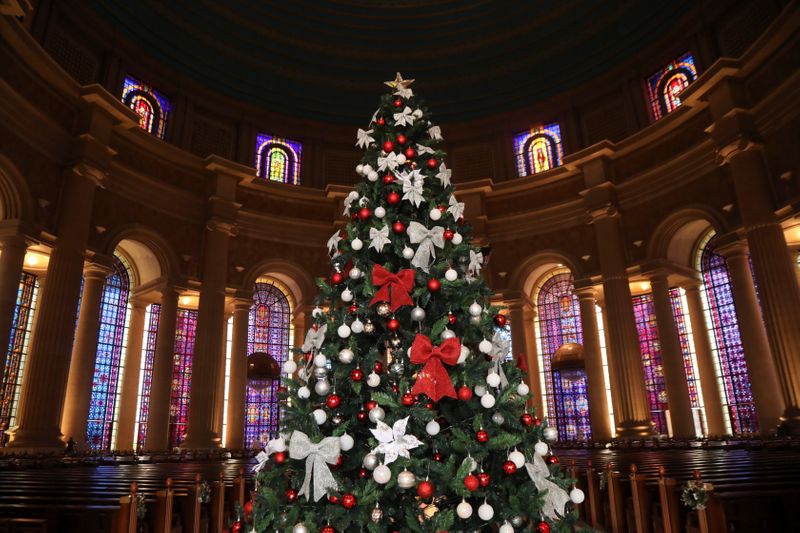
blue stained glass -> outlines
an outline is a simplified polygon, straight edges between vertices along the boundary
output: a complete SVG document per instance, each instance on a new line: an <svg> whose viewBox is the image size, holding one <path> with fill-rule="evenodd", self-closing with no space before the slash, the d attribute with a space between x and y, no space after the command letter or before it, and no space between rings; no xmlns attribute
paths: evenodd
<svg viewBox="0 0 800 533"><path fill-rule="evenodd" d="M535 127L516 135L514 141L515 156L517 165L517 170L520 177L531 175L546 171L561 165L563 158L562 140L560 126L557 122L553 122Z"/></svg>
<svg viewBox="0 0 800 533"><path fill-rule="evenodd" d="M697 69L692 55L687 52L647 78L646 84L651 113L655 121L659 119L681 106L680 93L697 78Z"/></svg>
<svg viewBox="0 0 800 533"><path fill-rule="evenodd" d="M300 168L302 157L302 143L266 134L258 134L256 141L256 159L255 163L257 176L272 181L295 185L300 184Z"/></svg>
<svg viewBox="0 0 800 533"><path fill-rule="evenodd" d="M638 334L644 374L644 378L651 418L659 434L667 434L668 430L666 418L666 411L668 407L668 400L664 378L660 343L652 294L650 293L633 297L633 307Z"/></svg>
<svg viewBox="0 0 800 533"><path fill-rule="evenodd" d="M139 115L139 124L142 129L162 139L165 137L167 120L171 105L170 100L164 95L150 86L130 76L126 76L123 85L121 101Z"/></svg>
<svg viewBox="0 0 800 533"><path fill-rule="evenodd" d="M582 368L571 368L569 369L554 369L553 374L553 379L555 383L556 399L556 418L558 422L559 438L566 440L583 440L591 438L591 427L589 413L588 390L586 371Z"/></svg>
<svg viewBox="0 0 800 533"><path fill-rule="evenodd" d="M198 312L194 310L179 308L177 312L176 330L170 402L169 433L169 442L171 447L179 446L184 440L188 425L188 416L193 358Z"/></svg>

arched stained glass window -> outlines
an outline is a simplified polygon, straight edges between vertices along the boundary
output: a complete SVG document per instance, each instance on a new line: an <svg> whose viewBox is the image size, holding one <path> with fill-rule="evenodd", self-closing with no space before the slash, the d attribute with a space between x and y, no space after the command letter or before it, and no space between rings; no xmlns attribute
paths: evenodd
<svg viewBox="0 0 800 533"><path fill-rule="evenodd" d="M647 78L646 82L651 113L655 121L659 119L681 106L680 93L697 78L697 72L693 56L687 52Z"/></svg>
<svg viewBox="0 0 800 533"><path fill-rule="evenodd" d="M297 185L300 181L300 168L302 152L302 145L298 142L265 134L258 134L256 142L256 164L257 176L268 180Z"/></svg>
<svg viewBox="0 0 800 533"><path fill-rule="evenodd" d="M556 351L565 344L570 343L582 344L582 328L580 320L579 302L574 290L572 274L568 271L559 269L552 272L543 280L534 296L537 308L537 317L536 326L539 345L539 356L540 378L546 401L546 414L564 439L591 438L591 431L588 406L579 396L585 393L585 379L582 386L577 383L572 386L575 376L571 373L567 373L566 378L552 368L552 359ZM581 406L580 412L575 410L575 406ZM571 384L564 390L564 383Z"/></svg>
<svg viewBox="0 0 800 533"><path fill-rule="evenodd" d="M546 171L561 165L563 157L563 151L560 125L556 122L534 127L528 131L517 134L514 139L517 168L520 177L527 176Z"/></svg>
<svg viewBox="0 0 800 533"><path fill-rule="evenodd" d="M591 437L591 427L589 415L588 384L586 373L584 368L553 369L553 377L555 396L556 417L558 424L559 436L565 440L584 440Z"/></svg>
<svg viewBox="0 0 800 533"><path fill-rule="evenodd" d="M291 318L291 310L287 294L273 283L266 281L257 281L254 290L253 303L249 315L248 340L248 353L265 352L281 365L288 357L290 348ZM251 387L249 383L246 392L245 435L244 442L247 447L252 447L254 443L264 444L268 439L277 435L280 414L277 390L280 385L279 380L273 380L269 387Z"/></svg>
<svg viewBox="0 0 800 533"><path fill-rule="evenodd" d="M139 115L139 126L149 133L163 139L165 137L167 120L171 105L168 98L148 85L127 75L123 83L122 102Z"/></svg>
<svg viewBox="0 0 800 533"><path fill-rule="evenodd" d="M704 289L702 293L710 339L714 355L723 404L728 410L730 430L734 433L758 432L758 426L748 370L741 339L730 277L725 258L721 255L715 252L714 233L710 231L700 243L697 266L702 275Z"/></svg>
<svg viewBox="0 0 800 533"><path fill-rule="evenodd" d="M135 423L135 448L146 447L147 426L149 417L150 399L158 327L160 315L160 304L152 304L146 308L145 316L145 327L140 372L139 392L137 402L137 419Z"/></svg>
<svg viewBox="0 0 800 533"><path fill-rule="evenodd" d="M169 433L169 442L171 447L179 446L183 442L187 429L192 368L198 312L194 310L179 308L177 314L176 329L170 402Z"/></svg>
<svg viewBox="0 0 800 533"><path fill-rule="evenodd" d="M4 433L15 425L16 415L31 329L39 285L37 276L23 271L21 276L11 328L8 348L5 358L5 365L0 384L0 446L5 446L8 436Z"/></svg>
<svg viewBox="0 0 800 533"><path fill-rule="evenodd" d="M661 353L661 346L658 334L656 318L652 293L633 296L633 307L638 334L648 402L653 423L658 434L668 434L666 415L668 407L668 400L664 378Z"/></svg>
<svg viewBox="0 0 800 533"><path fill-rule="evenodd" d="M114 257L114 272L105 279L101 301L100 324L87 427L86 441L90 448L100 450L110 449L116 430L123 360L127 339L127 328L129 316L129 301L131 286L129 266L119 257Z"/></svg>

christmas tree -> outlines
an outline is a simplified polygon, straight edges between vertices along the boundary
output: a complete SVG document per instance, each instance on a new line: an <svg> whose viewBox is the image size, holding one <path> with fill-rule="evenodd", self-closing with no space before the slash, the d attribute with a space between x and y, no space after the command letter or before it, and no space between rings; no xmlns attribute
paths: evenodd
<svg viewBox="0 0 800 533"><path fill-rule="evenodd" d="M296 359L285 362L281 402L281 434L260 454L252 520L255 531L309 532L382 531L572 531L576 513L569 502L584 499L561 474L547 443L556 433L526 408L530 392L519 369L507 360L508 344L496 331L507 323L505 316L488 302L491 292L480 276L483 254L471 244L470 229L463 219L464 204L454 198L450 172L445 165L440 128L431 122L431 114L410 88L412 81L397 75L366 130L358 129L357 146L366 150L356 170L364 178L346 198L344 214L352 220L328 241L332 270L330 280L318 280L319 294L311 328Z"/></svg>

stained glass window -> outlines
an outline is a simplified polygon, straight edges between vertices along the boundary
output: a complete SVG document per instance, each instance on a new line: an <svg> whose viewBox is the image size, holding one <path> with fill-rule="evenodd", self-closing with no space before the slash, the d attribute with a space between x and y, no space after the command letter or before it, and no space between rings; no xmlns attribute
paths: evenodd
<svg viewBox="0 0 800 533"><path fill-rule="evenodd" d="M527 176L546 171L561 165L563 157L562 137L559 124L556 122L541 125L516 135L514 141L517 169L520 177Z"/></svg>
<svg viewBox="0 0 800 533"><path fill-rule="evenodd" d="M166 132L166 125L171 106L170 101L167 97L150 86L127 75L123 83L122 102L139 115L139 126L149 133L163 139Z"/></svg>
<svg viewBox="0 0 800 533"><path fill-rule="evenodd" d="M143 338L142 356L141 360L139 391L137 402L137 417L135 431L135 448L146 447L146 439L153 370L160 313L160 304L152 304L146 308L145 327Z"/></svg>
<svg viewBox="0 0 800 533"><path fill-rule="evenodd" d="M39 285L37 276L23 271L21 276L11 328L8 350L6 354L5 366L0 385L0 446L4 446L8 437L4 432L14 427L19 398L21 382L23 375L35 306Z"/></svg>
<svg viewBox="0 0 800 533"><path fill-rule="evenodd" d="M113 273L107 277L104 283L101 300L100 323L88 419L86 440L89 448L103 450L110 449L116 429L118 402L121 389L122 360L127 340L127 324L129 317L130 276L128 267L120 258L115 256Z"/></svg>
<svg viewBox="0 0 800 533"><path fill-rule="evenodd" d="M609 426L612 430L612 436L615 436L615 423L614 406L611 391L611 385L605 334L605 323L602 309L599 305L595 304L595 309L598 331L598 335L600 343L600 350L603 372L606 398L609 414Z"/></svg>
<svg viewBox="0 0 800 533"><path fill-rule="evenodd" d="M555 386L555 397L556 419L558 423L559 437L567 440L584 440L591 437L591 428L589 416L589 407L586 371L582 368L553 369L553 379Z"/></svg>
<svg viewBox="0 0 800 533"><path fill-rule="evenodd" d="M684 291L679 288L671 288L670 295L672 309L679 338L689 393L695 428L697 435L703 435L707 433L703 398L701 385L697 369L696 355L690 321L687 311L688 308Z"/></svg>
<svg viewBox="0 0 800 533"><path fill-rule="evenodd" d="M716 252L713 239L714 233L710 232L701 242L698 258L698 269L702 275L704 287L703 297L707 323L709 327L709 336L715 358L716 367L723 403L727 409L730 421L730 430L735 433L758 432L758 426L751 388L750 380L741 340L730 277L725 258Z"/></svg>
<svg viewBox="0 0 800 533"><path fill-rule="evenodd" d="M256 164L257 176L272 181L296 185L300 183L300 169L302 153L302 145L298 142L266 134L258 134L256 141Z"/></svg>
<svg viewBox="0 0 800 533"><path fill-rule="evenodd" d="M230 396L230 376L232 356L233 322L233 317L229 317L226 326L225 359L224 389L223 404L222 447L227 447L228 437L228 404Z"/></svg>
<svg viewBox="0 0 800 533"><path fill-rule="evenodd" d="M538 292L534 295L538 311L536 325L539 348L540 379L547 404L546 412L551 422L555 424L561 436L566 439L578 439L577 427L585 428L580 436L586 439L591 439L591 432L588 407L585 412L581 411L580 416L586 418L580 423L575 423L572 432L568 428L568 420L562 415L567 412L566 406L557 404L564 399L560 391L560 376L553 372L552 358L558 348L567 343L575 343L582 344L582 330L580 319L579 302L574 290L572 274L564 270L555 270L541 282Z"/></svg>
<svg viewBox="0 0 800 533"><path fill-rule="evenodd" d="M658 433L667 435L668 431L666 417L666 411L668 407L668 401L664 379L661 355L661 347L657 329L657 325L652 294L648 293L633 297L633 306L636 324L638 332L648 403L650 408L652 420Z"/></svg>
<svg viewBox="0 0 800 533"><path fill-rule="evenodd" d="M286 293L271 282L260 281L255 284L254 301L249 314L248 343L248 354L259 352L269 353L280 365L287 359L290 347L291 308ZM268 385L248 381L246 392L245 436L244 440L246 447L252 447L254 443L263 443L277 434L280 415L276 389L280 386L280 380L274 380Z"/></svg>
<svg viewBox="0 0 800 533"><path fill-rule="evenodd" d="M170 402L169 433L169 442L171 447L178 447L184 440L187 428L193 356L194 352L197 321L197 310L178 308L177 313L176 329Z"/></svg>
<svg viewBox="0 0 800 533"><path fill-rule="evenodd" d="M693 56L687 52L647 78L646 83L651 113L655 121L659 119L681 106L680 93L697 78L697 72Z"/></svg>

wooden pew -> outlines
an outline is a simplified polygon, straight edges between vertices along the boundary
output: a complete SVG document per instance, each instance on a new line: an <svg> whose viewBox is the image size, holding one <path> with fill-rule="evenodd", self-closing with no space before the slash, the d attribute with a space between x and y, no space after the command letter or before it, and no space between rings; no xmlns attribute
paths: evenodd
<svg viewBox="0 0 800 533"><path fill-rule="evenodd" d="M652 523L650 497L646 483L646 477L638 473L637 465L633 464L630 467L630 473L629 477L630 481L633 513L633 533L651 533L652 529Z"/></svg>
<svg viewBox="0 0 800 533"><path fill-rule="evenodd" d="M174 497L173 480L170 478L166 478L166 488L156 492L156 498L155 507L151 515L152 517L150 521L151 529L152 533L172 533L173 529L172 525L173 521L173 503Z"/></svg>
<svg viewBox="0 0 800 533"><path fill-rule="evenodd" d="M201 529L202 511L202 503L200 499L202 480L201 476L198 472L195 477L194 483L188 494L183 499L181 507L181 513L184 533L200 533Z"/></svg>
<svg viewBox="0 0 800 533"><path fill-rule="evenodd" d="M138 529L137 504L137 496L138 486L134 480L131 485L129 494L120 498L120 510L114 515L114 519L112 525L112 532L117 533L137 533Z"/></svg>
<svg viewBox="0 0 800 533"><path fill-rule="evenodd" d="M681 503L679 499L679 488L675 479L665 477L665 467L659 466L658 475L659 473L658 482L659 499L661 518L661 523L664 533L682 533L681 525L682 521Z"/></svg>
<svg viewBox="0 0 800 533"><path fill-rule="evenodd" d="M619 473L613 470L613 465L610 461L607 466L607 479L610 529L611 533L626 533L625 501L626 499L623 491Z"/></svg>
<svg viewBox="0 0 800 533"><path fill-rule="evenodd" d="M0 533L47 533L47 520L43 519L29 518L0 518Z"/></svg>
<svg viewBox="0 0 800 533"><path fill-rule="evenodd" d="M209 524L208 526L209 532L218 532L222 531L225 521L225 485L224 472L220 472L218 480L212 483L211 492L211 499L209 505Z"/></svg>
<svg viewBox="0 0 800 533"><path fill-rule="evenodd" d="M728 529L724 509L720 500L715 494L710 493L707 504L705 508L697 511L698 524L700 533L728 533ZM700 470L695 468L693 475L694 481L702 482Z"/></svg>
<svg viewBox="0 0 800 533"><path fill-rule="evenodd" d="M587 460L586 475L586 498L587 502L586 506L588 515L587 520L590 525L595 528L605 529L602 497L601 496L599 475L593 466L591 460Z"/></svg>

